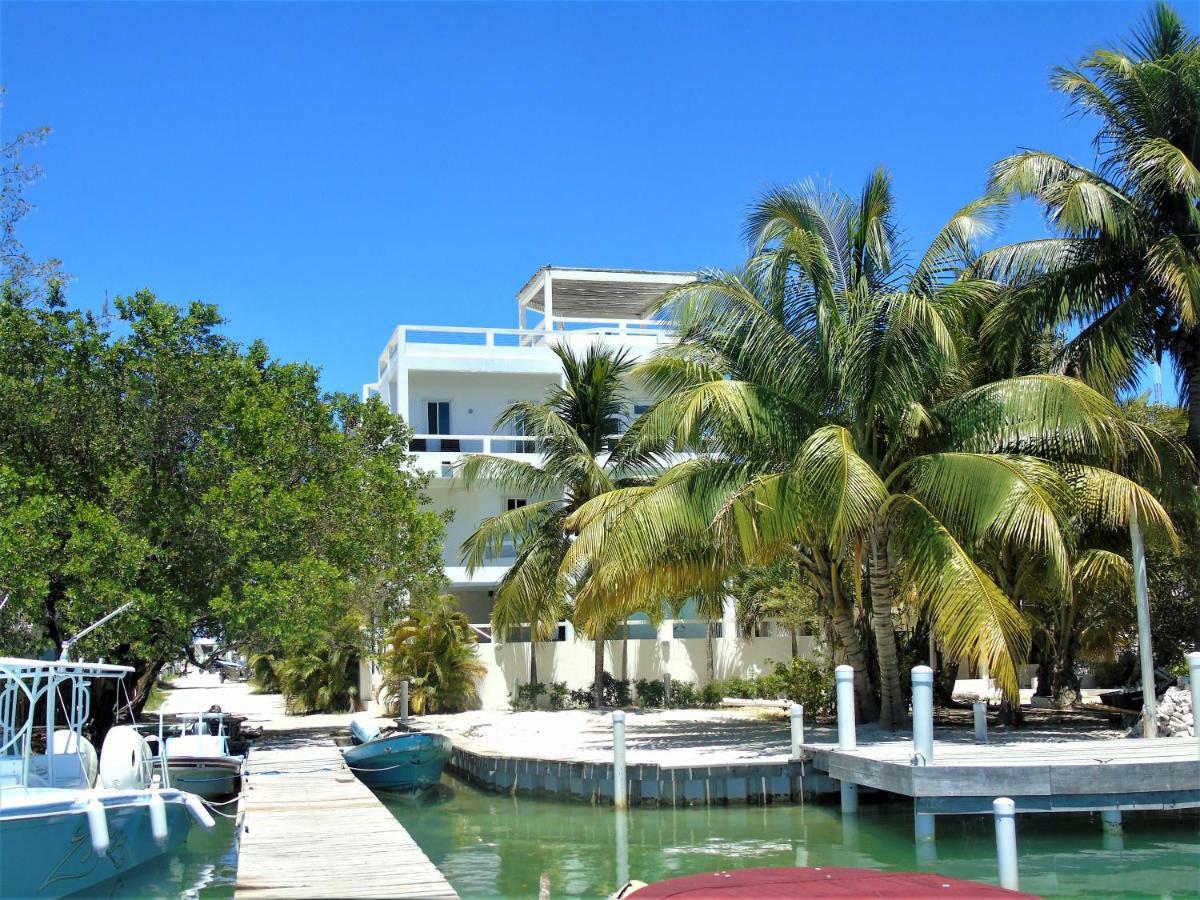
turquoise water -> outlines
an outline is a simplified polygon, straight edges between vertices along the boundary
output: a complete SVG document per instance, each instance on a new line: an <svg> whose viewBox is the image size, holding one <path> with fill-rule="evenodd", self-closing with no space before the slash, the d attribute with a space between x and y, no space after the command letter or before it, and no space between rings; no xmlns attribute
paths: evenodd
<svg viewBox="0 0 1200 900"><path fill-rule="evenodd" d="M163 899L168 898L225 898L233 896L236 881L237 853L234 827L231 820L216 816L216 825L211 832L197 826L192 828L184 845L124 875L109 879L87 894L94 897Z"/></svg>
<svg viewBox="0 0 1200 900"><path fill-rule="evenodd" d="M551 897L603 897L629 878L648 881L735 867L836 865L907 871L924 870L996 884L994 833L990 816L948 816L937 819L936 859L917 858L910 804L895 802L863 805L857 817L843 819L836 806L822 804L631 810L622 816L611 809L486 793L446 775L437 794L418 802L379 795L463 898L536 898L541 877L548 877ZM1200 814L1189 812L1126 813L1123 837L1105 837L1097 814L1024 815L1017 821L1022 890L1049 896L1200 897Z"/></svg>

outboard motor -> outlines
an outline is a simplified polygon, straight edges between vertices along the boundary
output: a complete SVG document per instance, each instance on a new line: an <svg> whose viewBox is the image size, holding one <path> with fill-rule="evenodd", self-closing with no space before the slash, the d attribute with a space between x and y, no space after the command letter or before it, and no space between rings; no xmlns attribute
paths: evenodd
<svg viewBox="0 0 1200 900"><path fill-rule="evenodd" d="M100 784L106 788L141 790L149 787L152 781L154 765L153 754L146 739L131 726L115 726L107 733L102 746L99 765Z"/></svg>
<svg viewBox="0 0 1200 900"><path fill-rule="evenodd" d="M380 735L381 731L373 715L366 714L352 716L350 728L352 742L356 745L366 743Z"/></svg>

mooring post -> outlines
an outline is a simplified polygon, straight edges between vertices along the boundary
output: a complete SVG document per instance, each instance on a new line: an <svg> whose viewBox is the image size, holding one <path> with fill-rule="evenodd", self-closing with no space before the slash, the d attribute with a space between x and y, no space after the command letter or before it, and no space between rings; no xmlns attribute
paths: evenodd
<svg viewBox="0 0 1200 900"><path fill-rule="evenodd" d="M835 668L838 733L838 749L842 751L852 751L856 749L854 681L854 671L851 666L843 664Z"/></svg>
<svg viewBox="0 0 1200 900"><path fill-rule="evenodd" d="M1015 818L1015 803L1011 798L1001 797L993 801L998 870L1001 887L1008 890L1018 890L1019 882Z"/></svg>
<svg viewBox="0 0 1200 900"><path fill-rule="evenodd" d="M914 823L915 837L918 842L925 841L933 841L935 838L935 815L916 811L914 813Z"/></svg>
<svg viewBox="0 0 1200 900"><path fill-rule="evenodd" d="M988 739L987 728L987 713L988 705L986 700L978 699L973 702L974 726L974 735L976 743L987 743Z"/></svg>
<svg viewBox="0 0 1200 900"><path fill-rule="evenodd" d="M1189 667L1189 677L1194 735L1200 741L1200 651L1194 651L1186 655L1187 662Z"/></svg>
<svg viewBox="0 0 1200 900"><path fill-rule="evenodd" d="M791 760L797 760L801 759L801 749L804 739L803 705L793 703L790 708L791 738Z"/></svg>
<svg viewBox="0 0 1200 900"><path fill-rule="evenodd" d="M617 810L627 809L628 799L626 782L625 741L625 713L621 710L617 710L612 713L613 735L614 765L613 771L614 795L614 804Z"/></svg>
<svg viewBox="0 0 1200 900"><path fill-rule="evenodd" d="M664 695L663 704L665 708L670 706L671 684L671 676L669 672L665 672L663 675Z"/></svg>
<svg viewBox="0 0 1200 900"><path fill-rule="evenodd" d="M852 814L858 812L858 785L844 780L840 782L840 790L841 810L844 814L848 813Z"/></svg>
<svg viewBox="0 0 1200 900"><path fill-rule="evenodd" d="M913 764L928 765L933 764L933 670L927 666L914 666L911 673L912 684L913 734L915 756Z"/></svg>
<svg viewBox="0 0 1200 900"><path fill-rule="evenodd" d="M629 861L628 818L629 814L627 810L618 808L615 812L615 831L614 835L616 847L616 882L618 889L625 886L630 880Z"/></svg>
<svg viewBox="0 0 1200 900"><path fill-rule="evenodd" d="M400 701L400 718L401 724L407 724L409 715L409 684L408 680L402 680L399 685Z"/></svg>
<svg viewBox="0 0 1200 900"><path fill-rule="evenodd" d="M1120 809L1102 810L1101 815L1103 828L1106 833L1122 833L1122 814Z"/></svg>

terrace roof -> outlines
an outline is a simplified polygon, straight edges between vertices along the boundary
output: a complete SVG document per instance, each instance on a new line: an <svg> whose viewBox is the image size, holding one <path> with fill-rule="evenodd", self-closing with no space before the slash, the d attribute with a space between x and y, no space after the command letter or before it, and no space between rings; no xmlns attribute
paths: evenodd
<svg viewBox="0 0 1200 900"><path fill-rule="evenodd" d="M517 294L519 306L546 314L548 305L551 316L568 318L635 319L649 318L654 305L668 289L694 281L697 273L687 272L582 268L565 268L544 266L535 273Z"/></svg>

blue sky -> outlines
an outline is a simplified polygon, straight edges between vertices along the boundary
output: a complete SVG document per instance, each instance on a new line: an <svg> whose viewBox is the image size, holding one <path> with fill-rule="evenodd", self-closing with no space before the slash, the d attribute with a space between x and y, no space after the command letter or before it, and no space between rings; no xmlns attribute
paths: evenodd
<svg viewBox="0 0 1200 900"><path fill-rule="evenodd" d="M771 184L818 176L853 191L877 164L891 168L905 226L920 243L956 208L981 192L989 164L1019 147L1045 147L1090 162L1092 125L1064 118L1064 101L1046 85L1051 67L1123 38L1147 7L1142 3L638 4L33 4L6 0L0 12L0 80L6 87L3 135L46 123L55 133L34 156L47 175L29 194L37 206L22 234L34 256L58 256L75 278L70 299L87 307L146 286L175 303L196 299L218 303L239 341L263 337L277 356L320 364L327 388L358 391L396 323L515 326L515 291L542 264L675 269L733 265L741 259L740 222L748 201ZM1041 229L1035 214L1018 212L1008 234L1020 238ZM1196 28L1195 7L1179 5Z"/></svg>

